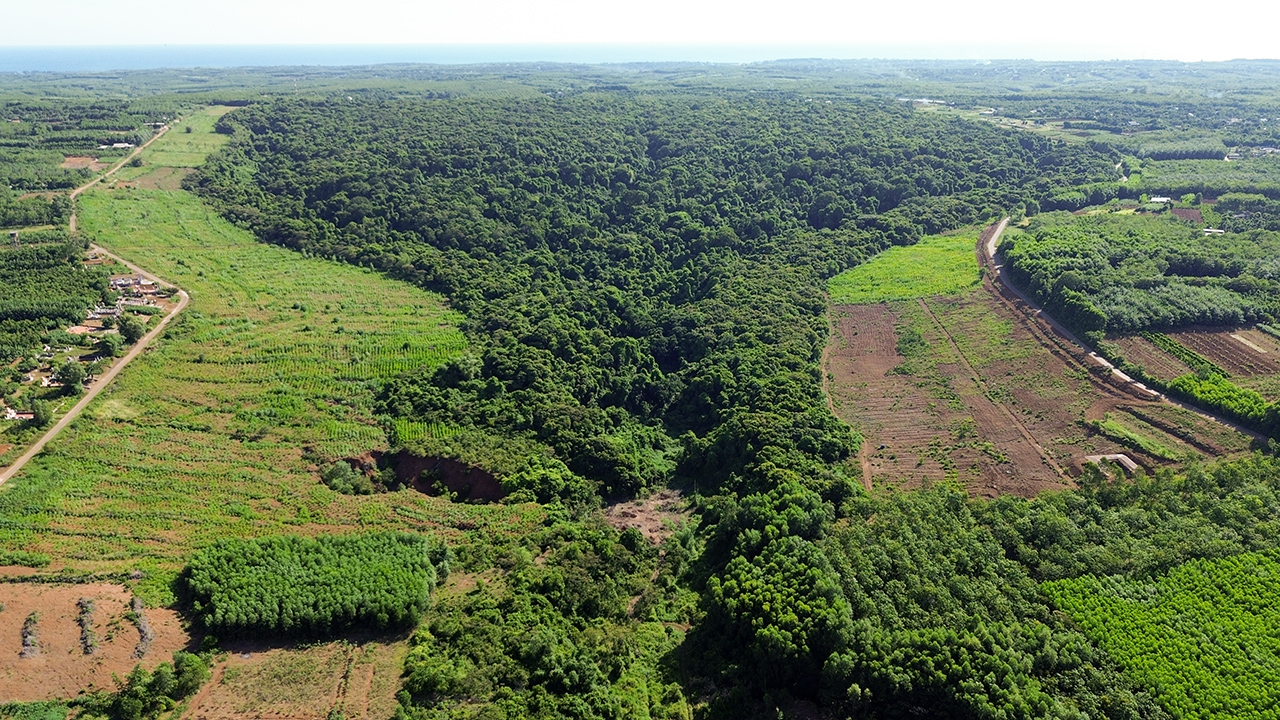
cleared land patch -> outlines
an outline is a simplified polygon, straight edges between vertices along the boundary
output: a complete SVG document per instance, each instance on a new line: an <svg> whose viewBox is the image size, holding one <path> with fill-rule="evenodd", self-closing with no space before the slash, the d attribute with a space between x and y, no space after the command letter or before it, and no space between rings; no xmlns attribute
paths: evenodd
<svg viewBox="0 0 1280 720"><path fill-rule="evenodd" d="M114 689L113 675L125 676L138 662L149 668L171 659L173 652L187 648L189 639L176 612L168 609L147 608L142 610L155 636L141 661L134 656L140 637L137 627L129 618L131 593L119 584L98 583L69 585L12 583L0 583L0 602L5 607L0 615L0 697L8 701L28 701L73 697L83 689ZM84 653L77 601L83 598L93 601L92 634L97 647L92 654ZM35 632L40 651L31 658L19 658L24 620L33 612L38 613Z"/></svg>
<svg viewBox="0 0 1280 720"><path fill-rule="evenodd" d="M837 332L827 353L828 388L836 414L865 436L865 468L875 484L917 485L928 482L954 482L979 495L1014 494L1027 495L1062 486L1082 468L1086 456L1125 453L1149 468L1207 454L1218 455L1248 450L1248 439L1179 408L1137 398L1110 384L1061 342L1044 323L1020 310L1022 301L1002 296L989 281L976 288L907 300L835 306L830 310ZM845 287L846 296L880 297L880 288L915 288L924 293L928 285L895 282L891 274L899 269L914 274L900 258L882 261L883 255L868 262L860 278L876 288ZM973 263L973 238L965 255L951 254L954 265Z"/></svg>
<svg viewBox="0 0 1280 720"><path fill-rule="evenodd" d="M1223 368L1242 386L1249 387L1248 379L1280 374L1280 343L1263 333L1231 327L1193 327L1175 332L1167 332L1169 336ZM1249 346L1234 337L1239 335L1249 340Z"/></svg>

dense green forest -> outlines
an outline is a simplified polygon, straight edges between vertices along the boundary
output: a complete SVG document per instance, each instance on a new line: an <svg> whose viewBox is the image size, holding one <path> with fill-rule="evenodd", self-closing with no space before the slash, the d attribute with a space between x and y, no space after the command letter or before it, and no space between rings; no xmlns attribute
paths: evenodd
<svg viewBox="0 0 1280 720"><path fill-rule="evenodd" d="M192 612L205 629L220 636L287 636L322 637L353 627L381 630L411 626L419 620L440 574L448 572L446 548L423 537L406 534L384 533L353 536L323 536L313 539L290 536L269 537L256 540L226 539L207 548L194 557L184 574L185 587L190 596Z"/></svg>
<svg viewBox="0 0 1280 720"><path fill-rule="evenodd" d="M634 571L615 545L553 553L557 577L583 579L562 590L514 553L502 587L436 608L408 663L409 714L437 717L482 700L518 717L552 708L581 717L608 717L636 697L633 675L669 668L646 682L723 689L710 694L712 713L741 717L794 697L815 699L838 711L887 718L921 705L948 709L948 714L1161 716L1159 707L1077 632L1056 621L1022 565L1007 559L960 495L866 499L842 464L858 440L831 417L822 402L817 359L826 334L821 282L886 247L1037 204L1062 188L1116 178L1112 161L1090 148L911 111L897 104L615 93L526 100L352 100L264 103L229 114L220 126L233 142L189 183L267 241L375 266L445 293L466 316L477 354L426 376L406 376L382 389L379 405L389 418L413 418L541 441L607 495L628 494L682 476L713 495L700 507L698 526L668 542L657 578L697 591L697 603L667 599L628 615L592 574L618 563L614 583ZM677 645L645 629L650 620L696 621L688 639ZM923 601L917 583L954 587L954 608ZM674 689L648 705L679 713L686 695ZM554 644L528 639L530 623L562 630ZM651 661L621 665L615 641L634 647ZM912 519L939 513L935 534L917 537ZM862 550L909 545L911 554L876 560ZM932 548L960 548L966 558L938 561Z"/></svg>
<svg viewBox="0 0 1280 720"><path fill-rule="evenodd" d="M1007 235L1001 246L1011 278L1058 319L1083 333L1128 332L1201 323L1236 325L1260 320L1266 322L1280 314L1280 235L1262 231L1205 236L1197 227L1172 218L1113 213L1077 217L1055 212L1035 217L1025 233Z"/></svg>
<svg viewBox="0 0 1280 720"><path fill-rule="evenodd" d="M446 294L467 316L476 358L393 384L379 398L386 414L532 436L554 448L573 471L601 482L606 494L628 493L662 481L668 458L679 457L679 473L739 489L751 485L742 471L770 452L784 467L812 466L827 493L844 494L848 484L829 469L852 450L855 440L822 406L816 361L826 332L821 281L893 243L911 244L923 233L994 218L1009 207L1033 204L1056 187L1107 178L1116 172L1103 156L1085 149L873 102L811 103L798 98L730 100L716 95L638 96L602 92L561 99L278 102L252 106L228 115L219 126L234 139L191 183L267 241L378 267Z"/></svg>
<svg viewBox="0 0 1280 720"><path fill-rule="evenodd" d="M1190 687L1228 663L1272 653L1251 600L1280 593L1276 575L1259 573L1242 601L1218 603L1212 618L1249 630L1230 651L1194 643L1194 624L1144 625L1166 597L1179 609L1200 573L1230 578L1274 560L1280 504L1280 463L1265 455L1130 478L1087 466L1077 489L984 502L950 486L864 492L854 454L862 440L830 413L822 389L821 351L828 338L826 280L891 247L1010 215L1031 223L1003 243L1010 273L1056 315L1090 336L1195 323L1276 320L1280 283L1267 165L1250 177L1232 176L1221 152L1275 144L1278 103L1267 63L953 63L789 61L728 68L651 64L612 68L474 66L204 73L197 82L180 74L119 73L110 86L120 93L177 93L179 99L103 105L103 117L59 132L114 131L199 98L243 104L217 124L231 142L185 185L266 242L374 268L444 294L465 317L469 353L430 372L413 371L367 389L394 448L488 467L514 503L536 500L547 518L539 530L517 538L471 528L445 546L409 535L218 540L192 558L180 588L197 627L217 635L330 636L354 626L413 629L397 718L561 717L1162 718L1211 716L1224 691ZM1204 210L1242 233L1205 237L1198 226L1165 217L1050 213L1147 193L1161 176L1195 192L1239 191ZM660 543L604 523L597 506L671 485L686 490L692 514ZM1257 411L1228 379L1205 366L1181 391L1223 410ZM28 138L11 154L28 187L73 185ZM1022 131L902 100L921 97L1028 121ZM1230 701L1268 709L1279 699L1272 684L1256 681ZM1182 675L1152 649L1153 627L1173 633ZM448 567L467 573L467 586L427 602ZM52 79L42 91L86 98L83 83ZM1131 623L1106 622L1106 607L1138 596L1143 603L1124 605ZM353 483L346 460L322 458L336 479ZM1275 406L1262 406L1260 421L1280 420ZM445 429L410 439L405 427Z"/></svg>

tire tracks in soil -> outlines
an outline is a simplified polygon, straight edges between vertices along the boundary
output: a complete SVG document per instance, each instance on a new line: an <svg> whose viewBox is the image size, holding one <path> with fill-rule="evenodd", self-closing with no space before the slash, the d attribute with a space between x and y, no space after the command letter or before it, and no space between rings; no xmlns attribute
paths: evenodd
<svg viewBox="0 0 1280 720"><path fill-rule="evenodd" d="M969 373L984 399L1000 410L1028 444L1035 449L1046 465L1053 469L1059 477L1069 481L1069 477L1063 469L1045 450L1005 404L994 399L980 376L960 349L952 337L922 297L917 300L919 305L941 333Z"/></svg>

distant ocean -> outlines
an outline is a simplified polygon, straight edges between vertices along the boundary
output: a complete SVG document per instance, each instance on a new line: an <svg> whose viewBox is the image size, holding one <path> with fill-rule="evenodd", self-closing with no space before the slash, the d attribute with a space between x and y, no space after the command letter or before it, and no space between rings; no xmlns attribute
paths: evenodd
<svg viewBox="0 0 1280 720"><path fill-rule="evenodd" d="M0 47L0 72L88 72L166 68L212 68L309 65L338 66L398 63L460 64L526 62L609 63L678 61L740 63L795 58L932 58L977 59L972 46L941 47L937 46L723 45L620 45L598 44L558 45L183 45ZM1029 57L1033 53L1020 53L1010 46L1001 57Z"/></svg>

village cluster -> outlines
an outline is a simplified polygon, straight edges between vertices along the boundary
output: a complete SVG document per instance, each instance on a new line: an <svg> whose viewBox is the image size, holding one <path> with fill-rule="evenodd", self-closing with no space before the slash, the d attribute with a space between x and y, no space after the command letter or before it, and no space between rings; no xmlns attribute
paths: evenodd
<svg viewBox="0 0 1280 720"><path fill-rule="evenodd" d="M122 274L110 276L110 288L116 298L114 304L100 304L87 311L83 321L64 330L69 335L90 337L100 340L106 336L119 334L118 326L123 315L131 309L153 308L158 312L170 293L155 282L137 274ZM38 356L16 366L21 374L11 377L25 388L61 388L64 384L58 380L58 369L70 359L85 364L86 368L83 384L88 386L110 360L109 355L103 353L102 343L86 343L76 346L51 347L47 343ZM19 399L19 393L8 396L9 402L0 397L0 419L16 422L34 421L36 417L34 411L18 409L12 404L27 405L32 398ZM109 264L114 261L92 252L85 261L86 266Z"/></svg>

